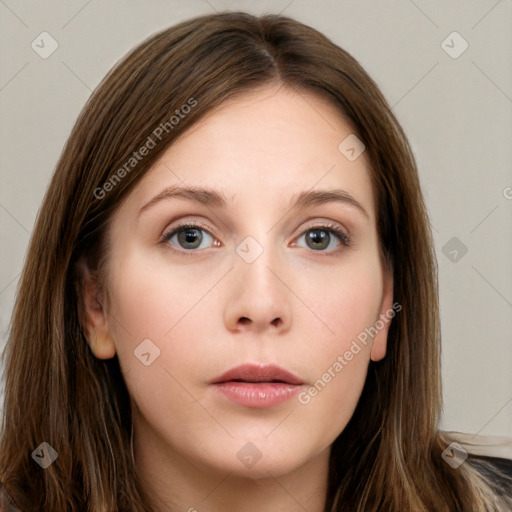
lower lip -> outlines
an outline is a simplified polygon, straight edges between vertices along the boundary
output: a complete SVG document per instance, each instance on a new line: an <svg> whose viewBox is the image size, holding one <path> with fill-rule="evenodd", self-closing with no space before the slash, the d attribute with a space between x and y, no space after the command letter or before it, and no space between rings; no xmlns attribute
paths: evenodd
<svg viewBox="0 0 512 512"><path fill-rule="evenodd" d="M215 384L213 385L218 391L222 393L230 400L240 405L253 408L267 408L275 406L285 402L293 397L298 393L302 386L284 383L261 383L239 382L232 381Z"/></svg>

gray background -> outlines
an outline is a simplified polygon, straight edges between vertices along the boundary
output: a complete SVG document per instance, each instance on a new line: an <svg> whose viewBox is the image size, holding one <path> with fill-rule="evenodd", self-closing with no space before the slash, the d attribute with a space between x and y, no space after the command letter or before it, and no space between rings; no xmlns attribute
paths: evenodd
<svg viewBox="0 0 512 512"><path fill-rule="evenodd" d="M90 93L108 71L128 50L156 31L193 16L228 9L240 9L255 13L270 12L288 15L317 28L357 58L382 89L409 138L417 159L435 238L439 267L442 332L444 400L443 429L492 436L512 436L512 137L512 1L311 1L295 0L251 2L222 0L170 1L28 1L0 0L1 67L0 72L1 143L0 208L0 349L5 342L16 288L35 218L54 167L75 120ZM44 60L30 46L44 30L58 42L58 49ZM463 41L448 36L456 30L469 45L466 51L454 59L446 51L460 53Z"/></svg>

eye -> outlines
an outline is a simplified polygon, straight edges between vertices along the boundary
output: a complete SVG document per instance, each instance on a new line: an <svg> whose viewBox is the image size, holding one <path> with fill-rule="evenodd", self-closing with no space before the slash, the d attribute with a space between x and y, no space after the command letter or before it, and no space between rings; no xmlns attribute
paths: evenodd
<svg viewBox="0 0 512 512"><path fill-rule="evenodd" d="M198 249L205 249L212 245L219 246L220 242L213 238L209 230L200 224L195 222L189 222L176 226L162 236L161 243L168 243L179 248L177 251L185 255L192 255ZM331 252L341 245L346 247L350 247L351 241L347 234L339 227L333 224L316 226L307 229L299 238L300 241L304 236L306 243L306 247L316 252ZM292 246L298 245L293 242Z"/></svg>
<svg viewBox="0 0 512 512"><path fill-rule="evenodd" d="M162 242L169 242L173 245L178 244L178 247L192 253L194 249L203 249L207 247L200 245L209 239L215 242L211 234L199 224L191 222L189 223L183 224L173 228L170 232L166 233L162 236Z"/></svg>
<svg viewBox="0 0 512 512"><path fill-rule="evenodd" d="M350 239L342 229L335 225L330 224L328 225L324 225L312 227L305 231L298 240L304 237L307 247L315 251L328 252L332 251L326 251L327 248L335 249L340 246L340 244L347 247L350 246ZM337 240L338 245L332 246Z"/></svg>

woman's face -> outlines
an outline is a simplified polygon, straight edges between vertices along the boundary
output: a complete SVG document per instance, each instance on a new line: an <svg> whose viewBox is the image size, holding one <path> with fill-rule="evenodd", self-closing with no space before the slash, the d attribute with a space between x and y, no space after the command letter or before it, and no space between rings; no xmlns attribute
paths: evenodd
<svg viewBox="0 0 512 512"><path fill-rule="evenodd" d="M230 472L253 478L284 475L314 460L327 464L329 448L353 414L365 380L369 360L384 357L392 303L392 281L380 265L375 213L367 158L351 129L330 104L310 93L268 87L230 101L194 127L166 151L112 218L108 276L109 304L104 317L89 315L96 336L96 356L106 358L117 353L132 401L136 457L151 457L210 471ZM265 365L276 365L295 377L270 369ZM241 365L250 366L223 377L224 373ZM196 227L177 229L192 222ZM196 192L179 192L192 187Z"/></svg>

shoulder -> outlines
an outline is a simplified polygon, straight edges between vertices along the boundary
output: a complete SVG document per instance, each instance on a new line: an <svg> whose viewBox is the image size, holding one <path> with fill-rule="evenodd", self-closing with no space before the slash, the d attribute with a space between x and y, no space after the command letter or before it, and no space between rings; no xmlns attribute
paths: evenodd
<svg viewBox="0 0 512 512"><path fill-rule="evenodd" d="M2 482L0 482L0 512L22 512L20 508L18 508L9 494L7 490Z"/></svg>

